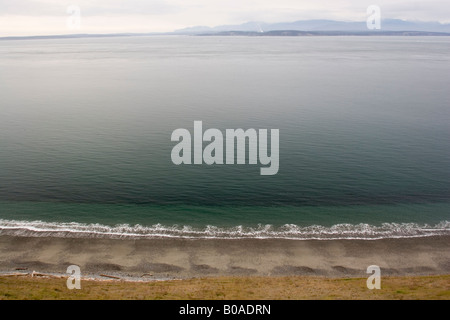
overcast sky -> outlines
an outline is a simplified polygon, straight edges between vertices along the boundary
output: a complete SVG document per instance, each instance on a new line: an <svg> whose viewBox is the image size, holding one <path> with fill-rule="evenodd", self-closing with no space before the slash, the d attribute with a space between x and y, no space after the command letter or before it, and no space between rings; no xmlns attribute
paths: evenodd
<svg viewBox="0 0 450 320"><path fill-rule="evenodd" d="M44 35L53 34L86 33L149 32L164 32L191 26L214 26L226 24L238 24L250 21L273 22L286 22L310 19L330 19L346 21L366 21L366 10L369 5L378 5L381 9L382 18L395 18L409 20L434 21L450 23L450 0L444 0L313 0L174 0L75 0L71 1L59 0L0 0L0 36ZM73 19L66 23L71 16L67 11L70 5L79 7L81 12L80 29L74 29L77 25Z"/></svg>

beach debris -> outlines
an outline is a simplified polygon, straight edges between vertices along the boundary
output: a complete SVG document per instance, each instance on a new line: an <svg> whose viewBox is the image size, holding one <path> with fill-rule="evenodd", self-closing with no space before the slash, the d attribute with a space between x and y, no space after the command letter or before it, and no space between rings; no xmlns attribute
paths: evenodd
<svg viewBox="0 0 450 320"><path fill-rule="evenodd" d="M24 270L28 270L28 268L26 267L18 267L14 269L20 271Z"/></svg>
<svg viewBox="0 0 450 320"><path fill-rule="evenodd" d="M48 277L49 275L44 274L37 272L33 270L32 274L31 272L31 277L36 277L34 276L39 277Z"/></svg>
<svg viewBox="0 0 450 320"><path fill-rule="evenodd" d="M122 279L120 277L103 274L100 274L100 276L114 279L120 279L118 280Z"/></svg>
<svg viewBox="0 0 450 320"><path fill-rule="evenodd" d="M150 273L145 273L141 275L141 277L152 276L154 275Z"/></svg>
<svg viewBox="0 0 450 320"><path fill-rule="evenodd" d="M5 277L14 276L27 276L30 274L26 273L10 273L8 274L1 274L1 276L7 276Z"/></svg>

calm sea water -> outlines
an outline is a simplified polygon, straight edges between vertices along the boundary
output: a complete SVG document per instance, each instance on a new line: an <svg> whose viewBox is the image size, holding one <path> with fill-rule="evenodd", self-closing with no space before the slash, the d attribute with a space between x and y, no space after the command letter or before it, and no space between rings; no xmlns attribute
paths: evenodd
<svg viewBox="0 0 450 320"><path fill-rule="evenodd" d="M450 234L450 37L149 37L0 41L0 234L75 236L165 236L208 237L369 238ZM184 127L192 132L194 120L202 120L204 129L280 129L280 170L276 176L260 176L260 165L174 166L170 156L174 143L170 139L173 130Z"/></svg>

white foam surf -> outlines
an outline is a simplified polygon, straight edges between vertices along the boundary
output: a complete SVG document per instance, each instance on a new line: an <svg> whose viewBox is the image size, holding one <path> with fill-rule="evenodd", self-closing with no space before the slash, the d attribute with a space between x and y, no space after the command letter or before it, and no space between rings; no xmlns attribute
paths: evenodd
<svg viewBox="0 0 450 320"><path fill-rule="evenodd" d="M306 226L300 226L292 224L286 224L280 227L275 227L271 225L258 225L254 227L237 226L226 228L209 225L203 228L196 228L189 226L165 226L158 224L149 226L120 224L112 226L97 224L88 224L73 222L67 223L36 221L0 220L0 235L29 237L100 238L175 238L198 239L289 239L303 240L314 239L322 240L345 239L360 239L371 240L389 238L405 238L450 235L450 221L443 221L435 225L408 223L384 223L377 226L366 224L339 224L328 227L318 225Z"/></svg>

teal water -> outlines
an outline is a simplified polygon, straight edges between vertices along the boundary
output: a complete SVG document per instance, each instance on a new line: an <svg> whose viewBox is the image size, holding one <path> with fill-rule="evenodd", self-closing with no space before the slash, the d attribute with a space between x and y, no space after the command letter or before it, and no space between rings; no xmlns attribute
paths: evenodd
<svg viewBox="0 0 450 320"><path fill-rule="evenodd" d="M262 38L228 37L132 37L128 38L0 41L0 234L74 236L168 236L329 238L342 237L366 238L416 236L450 233L450 92L447 87L450 80L450 40L445 37L268 37ZM280 170L275 176L260 176L260 165L174 165L169 155L175 143L169 140L173 130L184 127L192 132L194 120L202 120L204 128L233 129L280 129Z"/></svg>

